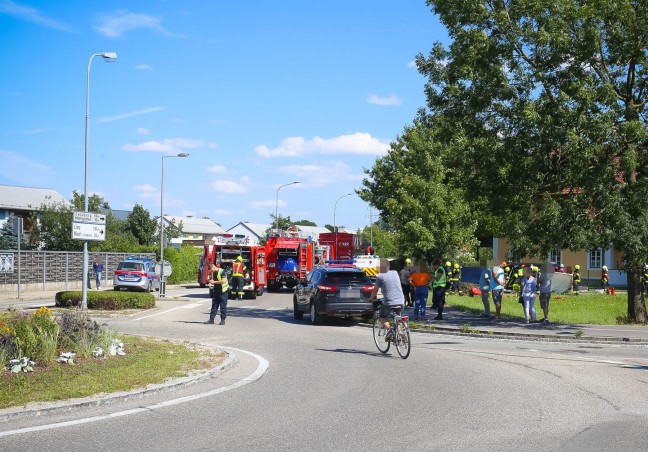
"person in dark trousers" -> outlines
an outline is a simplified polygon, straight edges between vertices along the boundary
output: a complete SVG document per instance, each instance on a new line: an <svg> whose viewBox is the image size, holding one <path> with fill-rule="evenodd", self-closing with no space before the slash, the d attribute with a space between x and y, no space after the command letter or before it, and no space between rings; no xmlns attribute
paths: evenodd
<svg viewBox="0 0 648 452"><path fill-rule="evenodd" d="M401 286L405 300L405 306L414 306L414 299L412 291L410 284L410 276L416 272L412 266L412 262L410 258L405 258L405 266L401 270L399 276L400 276Z"/></svg>
<svg viewBox="0 0 648 452"><path fill-rule="evenodd" d="M437 310L438 315L433 320L443 320L443 310L445 302L446 283L447 277L445 267L441 265L441 260L437 258L432 262L433 287L432 308Z"/></svg>
<svg viewBox="0 0 648 452"><path fill-rule="evenodd" d="M93 269L95 277L96 287L98 291L101 287L101 280L102 274L104 270L104 265L101 260L100 258L97 258L95 262L93 264Z"/></svg>
<svg viewBox="0 0 648 452"><path fill-rule="evenodd" d="M232 267L232 293L234 298L241 300L243 298L244 290L243 292L244 282L244 274L247 269L245 265L241 256L238 256Z"/></svg>
<svg viewBox="0 0 648 452"><path fill-rule="evenodd" d="M211 277L207 281L210 286L213 286L213 292L212 303L209 320L205 324L215 324L213 323L220 306L220 316L221 320L219 325L225 325L225 320L227 316L227 307L229 292L229 286L226 273L223 269L220 268L220 263L212 264L210 266Z"/></svg>

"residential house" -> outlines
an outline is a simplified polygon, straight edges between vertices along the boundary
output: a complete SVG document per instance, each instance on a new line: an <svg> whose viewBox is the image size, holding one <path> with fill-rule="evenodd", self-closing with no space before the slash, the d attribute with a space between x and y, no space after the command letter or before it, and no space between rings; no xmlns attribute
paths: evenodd
<svg viewBox="0 0 648 452"><path fill-rule="evenodd" d="M198 247L202 247L206 241L214 241L219 236L225 235L225 230L219 225L209 218L200 218L189 216L185 217L165 215L164 218L165 228L173 223L178 227L182 222L182 237L170 240L171 246L178 247L185 244L190 244Z"/></svg>
<svg viewBox="0 0 648 452"><path fill-rule="evenodd" d="M552 250L549 254L547 261L556 265L564 264L566 273L572 273L575 265L580 265L580 267L583 284L592 287L596 287L600 284L602 265L608 266L609 276L609 282L611 286L622 287L627 287L627 277L625 273L619 269L619 264L623 257L623 253L611 247L610 248L587 251ZM495 262L500 262L505 261L510 262L510 251L511 247L507 239L493 238L493 254ZM545 260L535 257L525 257L520 263L527 263L540 264Z"/></svg>
<svg viewBox="0 0 648 452"><path fill-rule="evenodd" d="M260 224L245 222L240 222L234 226L230 228L226 231L227 233L244 235L250 238L250 243L256 244L260 243L260 240L265 239L267 230L273 227L272 225L268 224Z"/></svg>
<svg viewBox="0 0 648 452"><path fill-rule="evenodd" d="M69 205L70 203L64 196L52 189L14 186L8 185L0 185L0 227L11 215L23 218L23 223L26 234L30 232L32 228L31 220L33 212L37 214L40 207L44 204L62 204Z"/></svg>
<svg viewBox="0 0 648 452"><path fill-rule="evenodd" d="M323 233L328 233L332 232L328 229L323 227L311 226L293 225L286 231L290 234L298 236L301 238L310 238L314 241L319 241L319 235Z"/></svg>

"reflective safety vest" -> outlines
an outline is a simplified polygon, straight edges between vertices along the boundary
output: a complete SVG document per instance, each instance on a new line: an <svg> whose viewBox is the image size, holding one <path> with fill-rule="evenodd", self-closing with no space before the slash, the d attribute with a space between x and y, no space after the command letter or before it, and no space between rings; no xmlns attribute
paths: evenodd
<svg viewBox="0 0 648 452"><path fill-rule="evenodd" d="M220 286L222 292L225 292L229 290L229 285L225 271L221 268L220 268L212 275L212 279L216 281L221 281L224 277L226 282L222 284L215 285L215 287Z"/></svg>
<svg viewBox="0 0 648 452"><path fill-rule="evenodd" d="M246 269L245 265L241 262L235 262L233 265L233 272L232 276L243 276L243 274Z"/></svg>
<svg viewBox="0 0 648 452"><path fill-rule="evenodd" d="M439 266L434 272L434 277L433 288L440 287L445 287L446 285L446 271L444 267L443 266ZM437 279L437 275L440 270L442 274L438 281Z"/></svg>

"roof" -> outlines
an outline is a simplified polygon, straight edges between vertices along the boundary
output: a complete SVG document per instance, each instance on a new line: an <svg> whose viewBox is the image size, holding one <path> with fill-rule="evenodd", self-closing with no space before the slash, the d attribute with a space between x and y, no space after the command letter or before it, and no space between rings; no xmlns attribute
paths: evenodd
<svg viewBox="0 0 648 452"><path fill-rule="evenodd" d="M23 187L7 185L0 185L0 209L15 210L23 210L34 211L38 210L43 203L48 204L58 204L62 203L69 205L69 201L59 193L52 189L46 188Z"/></svg>
<svg viewBox="0 0 648 452"><path fill-rule="evenodd" d="M225 230L209 218L185 217L164 215L165 221L169 223L173 222L178 226L182 221L182 229L183 233L217 234L224 234Z"/></svg>
<svg viewBox="0 0 648 452"><path fill-rule="evenodd" d="M300 237L305 238L309 236L316 240L318 239L320 234L325 233L330 233L331 231L324 227L311 226L293 225L289 230L298 232Z"/></svg>
<svg viewBox="0 0 648 452"><path fill-rule="evenodd" d="M269 224L258 224L246 222L241 222L236 225L228 229L227 232L229 232L235 228L241 226L250 231L250 232L258 237L264 237L267 230L273 226Z"/></svg>

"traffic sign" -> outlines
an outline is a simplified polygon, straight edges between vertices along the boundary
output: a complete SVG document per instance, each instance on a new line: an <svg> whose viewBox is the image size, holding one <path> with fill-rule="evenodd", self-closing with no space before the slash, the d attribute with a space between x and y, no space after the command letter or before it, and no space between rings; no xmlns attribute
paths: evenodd
<svg viewBox="0 0 648 452"><path fill-rule="evenodd" d="M92 212L77 212L73 212L72 235L72 239L82 240L105 241L106 221L106 215Z"/></svg>

